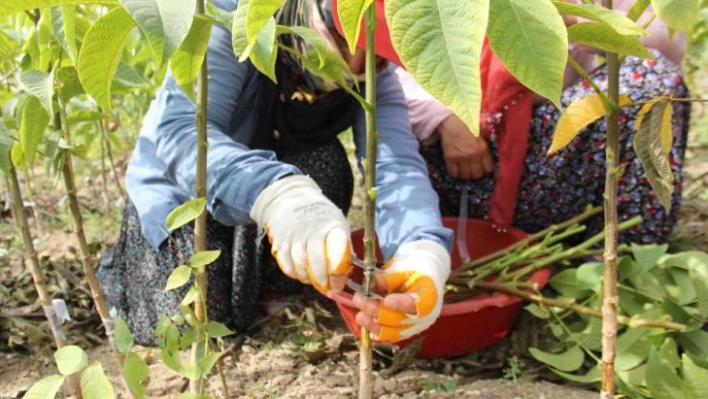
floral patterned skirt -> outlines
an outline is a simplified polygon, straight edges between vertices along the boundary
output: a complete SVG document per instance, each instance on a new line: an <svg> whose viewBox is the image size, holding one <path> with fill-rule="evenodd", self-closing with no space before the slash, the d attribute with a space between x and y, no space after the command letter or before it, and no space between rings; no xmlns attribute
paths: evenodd
<svg viewBox="0 0 708 399"><path fill-rule="evenodd" d="M561 113L550 101L535 107L531 121L529 143L515 211L514 225L528 232L536 232L552 224L563 222L582 212L588 204L602 205L605 177L605 154L606 122L602 119L588 126L568 146L551 156L546 155ZM660 203L648 182L644 169L632 146L635 122L640 106L622 108L619 116L621 165L626 169L619 182L618 212L621 221L639 215L645 217L642 224L619 235L622 242L650 243L665 241L675 223L681 199L682 171L690 114L690 104L686 102L673 102L673 147L670 153L670 162L675 179L671 210L667 211ZM460 201L464 186L468 191L468 218L488 218L488 205L494 186L494 176L468 181L452 178L447 174L441 146L439 142L420 149L427 162L431 180L440 197L440 207L443 215L460 215ZM679 67L658 54L656 60L644 60L628 56L620 71L620 92L630 97L635 103L659 96L690 97ZM594 92L587 81L579 81L563 90L562 103L565 108L574 101ZM603 219L601 215L587 222L588 228L581 240L602 231ZM607 89L607 68L602 66L590 74L602 90ZM492 138L488 144L493 157L498 162L496 141Z"/></svg>
<svg viewBox="0 0 708 399"><path fill-rule="evenodd" d="M153 344L155 327L162 315L172 316L179 313L179 304L192 283L174 291L164 292L167 279L176 266L186 262L193 253L193 225L187 225L177 230L155 251L141 233L140 224L135 208L128 199L125 209L119 237L115 245L104 253L99 272L99 279L109 306L121 312L137 342L148 345ZM221 256L208 267L208 288L207 309L209 318L223 323L237 331L245 331L260 310L259 300L262 290L290 293L296 292L303 286L298 281L287 278L280 270L271 253L267 238L260 235L255 224L232 227L220 224L209 216L207 228L208 249L221 249ZM345 151L338 139L313 149L278 151L280 161L295 165L317 182L326 196L346 213L350 207L353 190L353 174Z"/></svg>

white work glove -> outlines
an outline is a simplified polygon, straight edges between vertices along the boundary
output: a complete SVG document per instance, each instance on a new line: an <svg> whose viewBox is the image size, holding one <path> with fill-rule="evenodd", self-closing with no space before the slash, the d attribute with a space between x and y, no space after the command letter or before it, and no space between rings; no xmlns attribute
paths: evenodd
<svg viewBox="0 0 708 399"><path fill-rule="evenodd" d="M326 293L331 289L342 290L347 278L334 279L335 287L331 285L330 276L347 276L351 271L351 248L349 223L340 209L324 196L317 184L311 178L304 176L288 176L273 183L259 194L250 213L251 218L266 230L272 247L271 251L285 275L307 284L312 284L319 292Z"/></svg>
<svg viewBox="0 0 708 399"><path fill-rule="evenodd" d="M373 338L380 342L396 342L410 337L423 331L432 325L440 314L442 308L444 292L444 287L450 273L451 262L449 253L441 244L431 240L420 240L402 244L398 249L394 256L383 268L384 272L381 276L385 282L385 294L406 293L412 296L415 302L416 314L408 314L386 307L383 300L379 302L378 312L375 322L381 326L379 334Z"/></svg>

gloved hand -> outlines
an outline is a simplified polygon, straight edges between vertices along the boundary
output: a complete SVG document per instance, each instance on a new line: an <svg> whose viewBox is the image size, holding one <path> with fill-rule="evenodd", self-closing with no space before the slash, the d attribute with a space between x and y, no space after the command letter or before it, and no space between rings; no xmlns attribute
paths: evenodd
<svg viewBox="0 0 708 399"><path fill-rule="evenodd" d="M269 186L259 194L250 213L251 218L265 229L272 247L271 251L285 275L307 284L311 283L319 292L326 293L331 289L335 292L341 291L351 270L351 248L349 224L341 210L322 194L321 190L311 178L304 176L288 176L277 181Z"/></svg>
<svg viewBox="0 0 708 399"><path fill-rule="evenodd" d="M357 322L371 331L374 339L379 342L393 343L417 334L431 326L440 314L442 307L445 283L450 273L450 255L442 245L430 240L420 240L407 243L400 246L392 259L383 267L384 273L374 275L375 291L385 296L383 300L366 299L360 295L355 296L354 303L361 311L357 315Z"/></svg>

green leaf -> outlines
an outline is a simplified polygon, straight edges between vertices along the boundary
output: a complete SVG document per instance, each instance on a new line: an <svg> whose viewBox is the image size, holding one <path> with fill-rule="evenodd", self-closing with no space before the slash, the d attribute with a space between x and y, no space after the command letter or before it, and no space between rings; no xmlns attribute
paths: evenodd
<svg viewBox="0 0 708 399"><path fill-rule="evenodd" d="M147 82L139 72L133 67L129 65L122 61L120 61L116 70L114 77L114 83L119 83L127 87L144 87L149 86Z"/></svg>
<svg viewBox="0 0 708 399"><path fill-rule="evenodd" d="M213 321L209 321L207 328L207 332L210 338L219 338L230 335L234 334L230 329L221 323Z"/></svg>
<svg viewBox="0 0 708 399"><path fill-rule="evenodd" d="M249 4L246 16L246 33L249 46L253 46L261 32L268 24L271 24L271 19L275 23L273 16L276 11L281 7L285 0L270 0L266 1L262 0L252 0ZM274 25L270 29L274 30Z"/></svg>
<svg viewBox="0 0 708 399"><path fill-rule="evenodd" d="M55 79L60 85L58 93L64 103L68 103L73 97L84 94L85 92L79 78L78 72L75 67L71 66L72 67L64 67L59 69L56 73Z"/></svg>
<svg viewBox="0 0 708 399"><path fill-rule="evenodd" d="M117 0L3 0L0 4L0 18L6 17L12 14L29 10L60 6L84 4L118 4Z"/></svg>
<svg viewBox="0 0 708 399"><path fill-rule="evenodd" d="M34 70L23 72L20 77L20 81L24 90L38 99L49 116L54 114L52 107L52 98L54 93L53 76L52 74Z"/></svg>
<svg viewBox="0 0 708 399"><path fill-rule="evenodd" d="M571 346L566 352L555 354L542 351L536 348L529 348L529 351L535 359L548 365L560 371L569 372L579 369L582 365L585 357L582 349L578 346Z"/></svg>
<svg viewBox="0 0 708 399"><path fill-rule="evenodd" d="M247 32L246 33L247 26L246 22L248 9L250 4L250 0L240 0L234 13L233 23L231 27L232 35L232 46L235 54L241 61L248 57L248 53L245 51L249 48Z"/></svg>
<svg viewBox="0 0 708 399"><path fill-rule="evenodd" d="M670 366L667 362L662 359L656 349L652 348L650 352L647 367L647 375L651 378L647 378L647 387L651 393L653 398L660 399L681 399L682 385L682 381L676 373L675 369Z"/></svg>
<svg viewBox="0 0 708 399"><path fill-rule="evenodd" d="M180 356L179 351L175 351L167 349L161 349L161 360L166 366L174 371L179 372L182 370L182 365Z"/></svg>
<svg viewBox="0 0 708 399"><path fill-rule="evenodd" d="M676 338L677 343L681 346L681 348L687 352L695 359L706 359L701 366L708 369L708 332L700 330L696 330L694 331L680 333Z"/></svg>
<svg viewBox="0 0 708 399"><path fill-rule="evenodd" d="M134 339L126 323L120 315L115 319L115 328L114 335L115 341L117 348L120 353L128 353L132 348L134 343Z"/></svg>
<svg viewBox="0 0 708 399"><path fill-rule="evenodd" d="M697 300L697 308L699 312L703 318L708 319L708 275L692 269L689 272L690 279L692 280Z"/></svg>
<svg viewBox="0 0 708 399"><path fill-rule="evenodd" d="M201 377L201 371L196 363L190 363L192 362L183 364L181 368L178 372L183 376L188 379L192 381L196 380Z"/></svg>
<svg viewBox="0 0 708 399"><path fill-rule="evenodd" d="M169 291L180 287L186 284L191 276L193 270L188 266L182 265L175 268L170 275L167 281L164 291Z"/></svg>
<svg viewBox="0 0 708 399"><path fill-rule="evenodd" d="M220 250L212 250L208 251L200 251L195 253L190 259L189 264L192 268L195 268L210 264L212 263L220 256L221 252Z"/></svg>
<svg viewBox="0 0 708 399"><path fill-rule="evenodd" d="M173 231L196 219L201 213L205 211L206 205L206 198L197 198L188 201L177 207L169 213L166 219L166 227L168 231Z"/></svg>
<svg viewBox="0 0 708 399"><path fill-rule="evenodd" d="M207 375L211 370L221 356L221 353L210 353L200 359L198 363L198 367L202 375Z"/></svg>
<svg viewBox="0 0 708 399"><path fill-rule="evenodd" d="M202 16L195 15L189 32L184 41L170 61L170 66L177 83L193 102L194 100L194 83L202 66L206 53L211 34L212 20Z"/></svg>
<svg viewBox="0 0 708 399"><path fill-rule="evenodd" d="M362 30L362 21L367 10L373 2L373 0L337 0L337 14L342 27L343 32L351 53L354 54L357 45L359 41L360 34Z"/></svg>
<svg viewBox="0 0 708 399"><path fill-rule="evenodd" d="M183 332L180 342L180 350L184 350L191 347L191 346L197 339L198 327L190 327Z"/></svg>
<svg viewBox="0 0 708 399"><path fill-rule="evenodd" d="M144 360L137 354L130 352L126 355L123 367L123 373L126 382L130 390L140 399L144 398L147 388L143 383L150 375L150 369Z"/></svg>
<svg viewBox="0 0 708 399"><path fill-rule="evenodd" d="M78 49L76 43L77 39L76 34L76 15L75 6L71 5L61 7L61 13L63 24L63 28L64 38L68 48L68 52L72 60L75 62L78 55Z"/></svg>
<svg viewBox="0 0 708 399"><path fill-rule="evenodd" d="M446 105L463 120L474 135L478 135L481 104L481 86L479 64L489 16L489 0L474 1L464 0L451 0L443 2L436 0L418 0L411 6L410 0L387 0L385 4L385 12L390 31L393 46L406 68L421 86Z"/></svg>
<svg viewBox="0 0 708 399"><path fill-rule="evenodd" d="M240 55L239 59L242 63L245 59L249 58L254 66L262 73L270 78L271 80L276 81L275 72L275 64L277 53L277 47L275 46L276 32L276 24L274 18L270 18L261 30L253 43L249 43ZM233 35L243 35L243 28L238 28ZM234 38L236 44L240 46L242 43ZM238 9L236 16L239 17Z"/></svg>
<svg viewBox="0 0 708 399"><path fill-rule="evenodd" d="M4 123L0 119L0 169L6 176L9 174L10 162L10 151L12 144L9 132L6 127Z"/></svg>
<svg viewBox="0 0 708 399"><path fill-rule="evenodd" d="M577 16L599 22L603 22L607 24L619 34L624 35L639 35L646 36L648 33L635 22L631 19L616 12L595 4L574 4L559 0L554 0L553 3L561 14L568 14Z"/></svg>
<svg viewBox="0 0 708 399"><path fill-rule="evenodd" d="M555 275L549 282L550 285L564 297L569 298L574 298L579 297L582 291L577 287L576 269L566 269Z"/></svg>
<svg viewBox="0 0 708 399"><path fill-rule="evenodd" d="M616 349L615 370L620 371L627 371L632 369L643 363L647 358L651 345L647 338L649 330L645 328L627 328L623 333L618 336L617 340Z"/></svg>
<svg viewBox="0 0 708 399"><path fill-rule="evenodd" d="M690 35L700 13L699 0L652 0L651 2L655 13L671 28L686 33Z"/></svg>
<svg viewBox="0 0 708 399"><path fill-rule="evenodd" d="M50 375L40 380L32 385L22 398L25 399L54 399L57 393L65 381L65 377L60 375Z"/></svg>
<svg viewBox="0 0 708 399"><path fill-rule="evenodd" d="M587 384L599 382L601 378L599 366L596 366L591 369L584 375L577 375L568 373L558 370L551 368L552 371L562 377L568 380L583 384Z"/></svg>
<svg viewBox="0 0 708 399"><path fill-rule="evenodd" d="M568 54L568 42L565 24L550 0L494 0L489 2L490 6L489 24L487 31L490 45L496 55L500 58L511 74L527 87L536 93L551 100L557 107L561 108L560 99ZM537 40L542 37L545 45L539 46Z"/></svg>
<svg viewBox="0 0 708 399"><path fill-rule="evenodd" d="M548 319L550 318L550 314L549 310L545 307L541 307L536 304L532 303L524 307L527 311L536 317L542 319Z"/></svg>
<svg viewBox="0 0 708 399"><path fill-rule="evenodd" d="M673 181L674 179L668 157L664 153L661 133L664 115L664 108L669 103L665 102L657 102L648 113L649 123L645 122L639 127L633 141L633 147L645 170L646 176L660 201L668 212L671 208L671 201L674 188Z"/></svg>
<svg viewBox="0 0 708 399"><path fill-rule="evenodd" d="M170 59L172 55L179 47L188 34L191 25L196 4L196 0L118 0L131 15L147 38L159 65Z"/></svg>
<svg viewBox="0 0 708 399"><path fill-rule="evenodd" d="M61 374L65 376L68 376L81 370L88 364L88 357L85 351L79 347L74 345L67 345L57 350L54 355L57 366Z"/></svg>
<svg viewBox="0 0 708 399"><path fill-rule="evenodd" d="M619 35L610 25L602 23L581 22L568 27L568 37L571 42L585 44L599 49L616 53L620 55L632 55L641 58L646 58L650 59L654 58L651 53L647 50L637 37Z"/></svg>
<svg viewBox="0 0 708 399"><path fill-rule="evenodd" d="M639 274L644 273L653 268L661 257L668 251L668 244L658 245L639 245L632 243L631 245L632 253L639 267Z"/></svg>
<svg viewBox="0 0 708 399"><path fill-rule="evenodd" d="M78 67L79 78L86 92L103 108L107 110L111 110L111 88L112 80L119 63L125 42L135 24L129 14L122 7L116 7L99 18L88 31L85 37L79 54Z"/></svg>
<svg viewBox="0 0 708 399"><path fill-rule="evenodd" d="M708 384L706 383L708 380L708 369L702 368L696 365L689 356L683 354L682 359L684 380L683 381L683 399L703 399L708 398Z"/></svg>
<svg viewBox="0 0 708 399"><path fill-rule="evenodd" d="M587 126L604 116L606 113L602 98L598 93L593 93L572 102L561 116L556 126L552 142L548 151L549 155L556 152L568 144ZM619 99L620 106L627 105L630 101L627 96L621 95Z"/></svg>
<svg viewBox="0 0 708 399"><path fill-rule="evenodd" d="M200 297L200 293L198 289L196 287L192 286L190 288L180 304L181 306L185 306L190 304L194 302L196 299Z"/></svg>
<svg viewBox="0 0 708 399"><path fill-rule="evenodd" d="M578 267L576 274L576 280L577 288L582 291L585 290L591 290L597 293L602 289L602 282L604 267L602 262L587 262Z"/></svg>
<svg viewBox="0 0 708 399"><path fill-rule="evenodd" d="M16 45L14 43L7 35L7 34L0 30L0 59L9 59L13 58Z"/></svg>
<svg viewBox="0 0 708 399"><path fill-rule="evenodd" d="M115 398L115 394L112 385L106 376L100 363L95 362L86 368L81 377L81 390L83 395L83 399L102 399Z"/></svg>
<svg viewBox="0 0 708 399"><path fill-rule="evenodd" d="M42 138L45 130L49 121L49 115L44 111L40 102L35 96L29 98L23 109L20 130L20 145L28 166L33 165L36 149Z"/></svg>
<svg viewBox="0 0 708 399"><path fill-rule="evenodd" d="M688 306L692 304L697 298L697 294L692 280L687 271L679 268L671 268L669 271L672 278L678 287L679 289L677 300L679 305Z"/></svg>

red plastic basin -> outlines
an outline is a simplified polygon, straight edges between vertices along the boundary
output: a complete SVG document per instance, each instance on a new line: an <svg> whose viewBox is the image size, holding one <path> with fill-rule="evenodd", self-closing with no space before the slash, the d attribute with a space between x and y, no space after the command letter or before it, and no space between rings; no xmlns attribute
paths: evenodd
<svg viewBox="0 0 708 399"><path fill-rule="evenodd" d="M396 344L403 348L423 335L424 337L417 357L423 358L460 356L488 346L500 340L507 335L522 305L522 299L502 293L496 293L492 295L481 294L463 301L443 305L441 315L430 328L418 335ZM471 258L475 259L500 250L526 237L526 233L519 229L507 228L505 232L498 232L488 221L468 218L466 229L468 251ZM358 309L353 306L351 293L346 292L334 298L350 331L359 338L360 330L354 319ZM352 232L352 241L355 253L363 260L363 229ZM550 276L550 268L544 268L531 275L531 280L541 288L547 283ZM458 217L443 217L443 224L453 230L457 229ZM453 244L452 263L453 270L462 263L455 244ZM356 267L351 277L357 282L361 281L361 270ZM377 247L377 259L382 259L381 253Z"/></svg>

